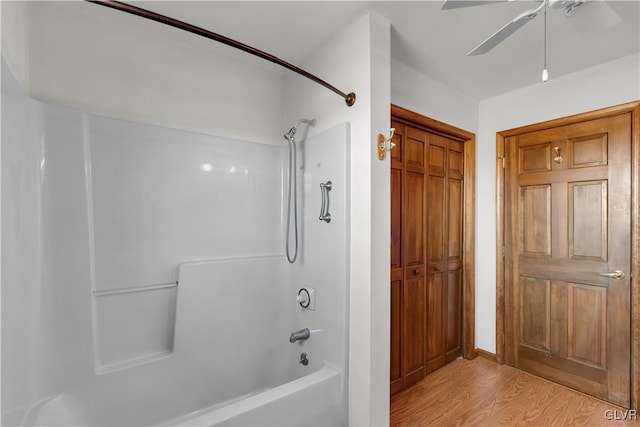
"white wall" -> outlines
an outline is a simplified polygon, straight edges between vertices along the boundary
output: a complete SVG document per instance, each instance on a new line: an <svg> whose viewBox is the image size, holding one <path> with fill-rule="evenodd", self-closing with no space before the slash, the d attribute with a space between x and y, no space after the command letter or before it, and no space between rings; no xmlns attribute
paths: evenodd
<svg viewBox="0 0 640 427"><path fill-rule="evenodd" d="M300 118L317 118L318 124L308 132L313 134L345 121L351 123L350 168L350 263L349 284L350 288L349 343L349 425L384 425L388 423L389 333L389 197L389 161L379 162L375 156L373 143L375 134L388 132L390 95L390 26L388 21L376 14L368 14L354 22L316 51L302 66L345 92L354 91L358 97L354 107L347 107L340 97L315 84L297 77L292 77L285 86L285 104L286 112L283 130Z"/></svg>
<svg viewBox="0 0 640 427"><path fill-rule="evenodd" d="M606 107L640 99L640 55L636 54L557 78L551 77L549 81L524 88L481 102L479 106L479 131L477 141L477 169L476 284L476 347L495 353L495 337L496 229L495 225L496 211L495 200L496 132Z"/></svg>
<svg viewBox="0 0 640 427"><path fill-rule="evenodd" d="M28 37L29 89L32 96L41 100L50 101L113 117L261 143L282 144L282 131L279 125L282 121L283 71L275 65L223 45L118 11L85 2L27 2L30 22ZM12 50L21 67L24 62L24 45ZM7 39L24 44L20 34L24 29L16 28L18 35Z"/></svg>
<svg viewBox="0 0 640 427"><path fill-rule="evenodd" d="M366 327L371 341L369 345L351 353L351 366L358 366L360 356L367 356L371 358L369 389L350 390L350 401L355 405L360 403L358 393L367 391L369 395L362 403L368 402L369 418L352 418L355 426L358 422L370 425L387 425L389 417L390 339L390 278L389 274L390 258L390 175L389 156L383 161L379 161L373 143L376 139L378 133L385 133L389 127L390 119L391 88L390 53L390 21L379 15L371 14L371 29L370 56L371 126L369 139L362 142L361 151L368 152L371 170L371 182L353 183L353 194L359 197L360 185L367 185L366 192L371 192L370 211L371 222L370 226L371 242L359 242L352 250L365 250L370 259L371 289L370 319L364 324L357 323L351 329L352 334L361 333ZM351 228L352 239L357 239L361 230ZM358 313L351 313L351 322L358 320ZM357 168L351 171L353 176L362 172ZM360 200L352 198L352 203L359 204ZM352 214L353 221L357 222L358 218ZM358 405L351 414L357 414ZM352 294L352 298L358 298L359 294ZM352 269L356 266L352 260Z"/></svg>
<svg viewBox="0 0 640 427"><path fill-rule="evenodd" d="M478 127L478 101L471 97L407 66L407 65L392 59L391 66L391 103L431 118L460 128L476 134Z"/></svg>

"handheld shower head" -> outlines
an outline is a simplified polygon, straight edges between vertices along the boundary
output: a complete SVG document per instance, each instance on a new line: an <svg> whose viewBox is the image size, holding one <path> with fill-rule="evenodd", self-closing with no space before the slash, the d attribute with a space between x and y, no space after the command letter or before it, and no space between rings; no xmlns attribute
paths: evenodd
<svg viewBox="0 0 640 427"><path fill-rule="evenodd" d="M289 161L288 176L287 216L286 235L286 254L287 260L291 263L295 262L298 254L298 225L297 202L296 156L296 143L294 137L297 130L297 126L302 123L312 126L316 125L316 119L299 119L296 123L288 132L283 135L288 144ZM295 239L295 248L293 256L291 256L289 244L290 238L290 226L292 210L293 203L293 216Z"/></svg>
<svg viewBox="0 0 640 427"><path fill-rule="evenodd" d="M290 141L292 141L291 140L295 134L297 129L296 128L294 125L288 132L283 135L285 139L285 140Z"/></svg>

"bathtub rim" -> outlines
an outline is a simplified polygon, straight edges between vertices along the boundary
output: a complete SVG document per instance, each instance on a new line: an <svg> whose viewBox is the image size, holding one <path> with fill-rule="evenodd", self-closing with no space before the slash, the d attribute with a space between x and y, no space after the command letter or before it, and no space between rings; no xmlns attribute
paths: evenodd
<svg viewBox="0 0 640 427"><path fill-rule="evenodd" d="M292 395L296 392L333 379L340 385L340 392L344 393L342 386L344 379L344 372L331 363L323 362L322 366L315 371L289 382L273 387L238 397L199 410L195 412L177 417L158 424L158 426L188 427L197 426L214 426L257 408L263 407L272 402ZM345 396L340 396L340 400Z"/></svg>

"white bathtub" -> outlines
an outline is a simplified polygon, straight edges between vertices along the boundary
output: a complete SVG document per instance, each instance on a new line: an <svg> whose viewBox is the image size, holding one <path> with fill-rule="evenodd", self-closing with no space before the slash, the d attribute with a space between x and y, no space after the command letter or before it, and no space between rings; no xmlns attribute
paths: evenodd
<svg viewBox="0 0 640 427"><path fill-rule="evenodd" d="M343 426L346 419L342 388L343 375L341 371L326 363L317 371L280 386L254 393L155 424L161 426L243 426ZM86 416L86 407L75 394L64 393L41 400L30 409L19 425L24 426L78 426L92 424Z"/></svg>
<svg viewBox="0 0 640 427"><path fill-rule="evenodd" d="M285 261L280 256L196 262L181 264L178 284L175 342L171 352L139 363L134 360L126 365L92 375L90 381L38 400L12 425L29 426L146 426L154 425L193 426L233 425L238 426L337 426L346 424L345 376L342 369L325 360L321 346L326 335L323 331L313 332L310 339L293 344L289 343L288 334L308 324L296 322L281 307L289 300L295 303L286 286L279 285L279 270ZM301 352L309 353L309 364L304 366L298 362ZM285 303L266 304L279 294ZM249 296L264 303L247 304ZM238 319L245 319L249 327L239 323Z"/></svg>
<svg viewBox="0 0 640 427"><path fill-rule="evenodd" d="M325 364L322 368L315 372L286 384L222 404L171 420L160 425L177 426L213 426L217 425L232 426L342 426L344 417L342 403L342 373L333 366Z"/></svg>

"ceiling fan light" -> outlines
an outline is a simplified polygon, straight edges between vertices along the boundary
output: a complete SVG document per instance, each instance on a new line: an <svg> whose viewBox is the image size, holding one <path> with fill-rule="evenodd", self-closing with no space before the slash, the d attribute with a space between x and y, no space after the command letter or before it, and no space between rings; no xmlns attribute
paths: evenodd
<svg viewBox="0 0 640 427"><path fill-rule="evenodd" d="M548 72L546 68L545 67L542 73L542 81L545 82L548 80Z"/></svg>

